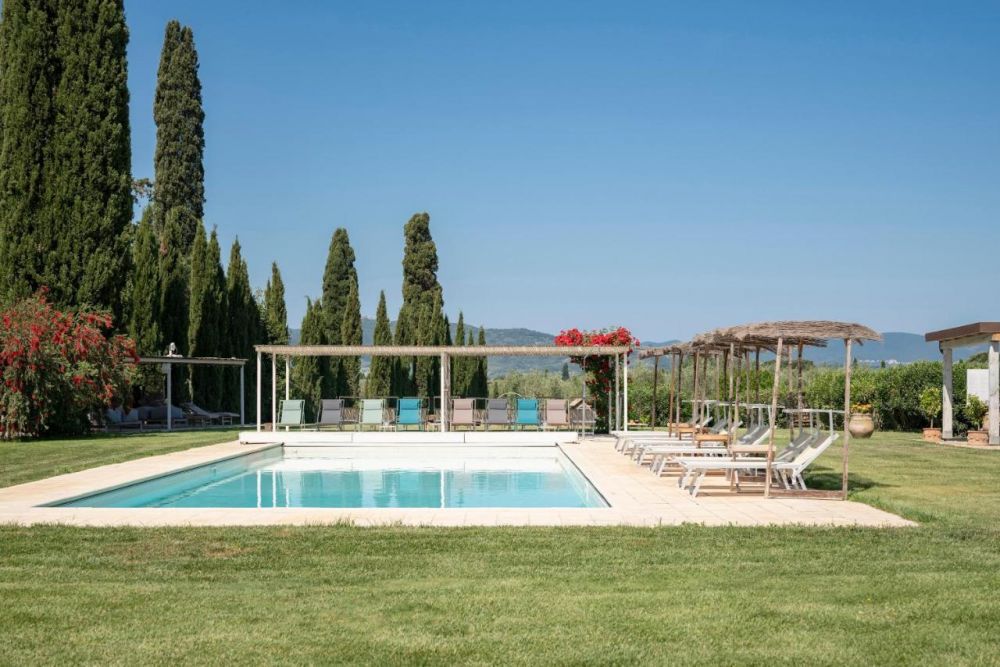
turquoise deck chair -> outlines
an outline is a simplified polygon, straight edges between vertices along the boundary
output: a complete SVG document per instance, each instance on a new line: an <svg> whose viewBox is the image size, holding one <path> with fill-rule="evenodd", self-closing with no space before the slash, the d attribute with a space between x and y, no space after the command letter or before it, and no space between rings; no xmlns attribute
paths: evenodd
<svg viewBox="0 0 1000 667"><path fill-rule="evenodd" d="M378 428L382 428L384 421L384 399L363 399L361 406L361 413L359 423L359 427L363 429L366 426L374 426Z"/></svg>
<svg viewBox="0 0 1000 667"><path fill-rule="evenodd" d="M301 428L305 422L304 400L282 400L280 404L279 417L277 422L274 428L287 427L296 427Z"/></svg>
<svg viewBox="0 0 1000 667"><path fill-rule="evenodd" d="M538 404L538 399L517 399L516 404L516 410L515 423L518 427L529 426L540 427L540 422Z"/></svg>
<svg viewBox="0 0 1000 667"><path fill-rule="evenodd" d="M401 426L418 426L420 430L423 430L422 400L419 398L400 398L397 407L396 425L397 429Z"/></svg>

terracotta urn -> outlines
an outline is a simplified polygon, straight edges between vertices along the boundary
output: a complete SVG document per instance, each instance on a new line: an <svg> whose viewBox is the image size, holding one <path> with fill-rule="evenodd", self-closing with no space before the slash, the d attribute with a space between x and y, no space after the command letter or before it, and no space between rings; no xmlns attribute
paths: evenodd
<svg viewBox="0 0 1000 667"><path fill-rule="evenodd" d="M871 414L852 414L848 427L849 431L854 438L866 439L871 437L875 429L873 420Z"/></svg>
<svg viewBox="0 0 1000 667"><path fill-rule="evenodd" d="M923 440L928 442L939 443L941 442L942 432L940 428L924 428L922 434Z"/></svg>
<svg viewBox="0 0 1000 667"><path fill-rule="evenodd" d="M989 441L988 431L984 430L968 430L967 440L968 444L979 445L988 445Z"/></svg>

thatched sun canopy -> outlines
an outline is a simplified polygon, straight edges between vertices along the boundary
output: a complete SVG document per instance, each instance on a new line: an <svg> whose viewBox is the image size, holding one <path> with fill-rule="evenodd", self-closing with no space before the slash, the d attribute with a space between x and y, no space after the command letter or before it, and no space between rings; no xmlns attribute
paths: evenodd
<svg viewBox="0 0 1000 667"><path fill-rule="evenodd" d="M691 343L673 343L668 345L652 348L644 348L639 351L639 359L644 359L649 358L666 356L676 354L689 354L691 351Z"/></svg>

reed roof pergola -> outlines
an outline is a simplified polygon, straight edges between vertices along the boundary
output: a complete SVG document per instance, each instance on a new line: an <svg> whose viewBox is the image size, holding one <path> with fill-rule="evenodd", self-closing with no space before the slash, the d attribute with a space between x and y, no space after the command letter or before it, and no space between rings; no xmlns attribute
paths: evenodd
<svg viewBox="0 0 1000 667"><path fill-rule="evenodd" d="M261 368L263 355L270 355L272 363L272 424L277 420L276 361L278 356L285 357L286 370L285 399L290 398L289 361L291 357L350 357L373 356L410 357L439 357L441 362L441 408L440 431L448 432L448 404L451 392L450 361L452 357L525 356L583 357L596 356L609 356L615 358L616 367L620 360L624 365L624 408L621 412L628 415L628 346L410 346L342 345L258 345L254 347L257 354L257 430L261 431ZM627 417L624 421L624 431L628 428ZM615 405L618 404L617 383Z"/></svg>
<svg viewBox="0 0 1000 667"><path fill-rule="evenodd" d="M771 496L771 464L774 459L774 438L782 358L786 348L793 346L799 349L799 388L801 404L801 361L803 347L826 347L830 339L839 339L845 342L844 437L842 455L842 489L835 497L846 499L848 487L848 467L850 434L848 429L851 413L851 372L852 344L882 340L881 334L861 324L824 320L805 321L769 321L715 329L695 336L687 343L678 343L644 350L639 354L640 359L654 357L654 367L663 355L683 362L684 355L695 355L694 394L696 407L698 402L698 357L705 355L724 355L731 359L742 359L742 355L754 350L757 356L756 365L759 370L759 356L761 349L775 354L775 367L770 408L770 426L768 440L768 464L765 482L765 496ZM674 386L678 387L676 422L680 423L680 375L674 373L672 367L671 402L673 407ZM730 372L730 405L733 409L734 421L738 418L739 392L734 390L733 376ZM830 492L812 491L808 495L830 497ZM655 401L655 378L654 374L654 405Z"/></svg>

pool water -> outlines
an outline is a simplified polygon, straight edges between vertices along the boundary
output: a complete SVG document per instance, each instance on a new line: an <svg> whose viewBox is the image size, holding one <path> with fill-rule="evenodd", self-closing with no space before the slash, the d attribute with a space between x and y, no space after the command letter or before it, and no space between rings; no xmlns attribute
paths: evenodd
<svg viewBox="0 0 1000 667"><path fill-rule="evenodd" d="M64 507L264 508L285 507L318 508L530 508L550 507L567 508L608 507L599 493L558 447L445 447L439 446L353 447L279 447L218 462L62 503Z"/></svg>

